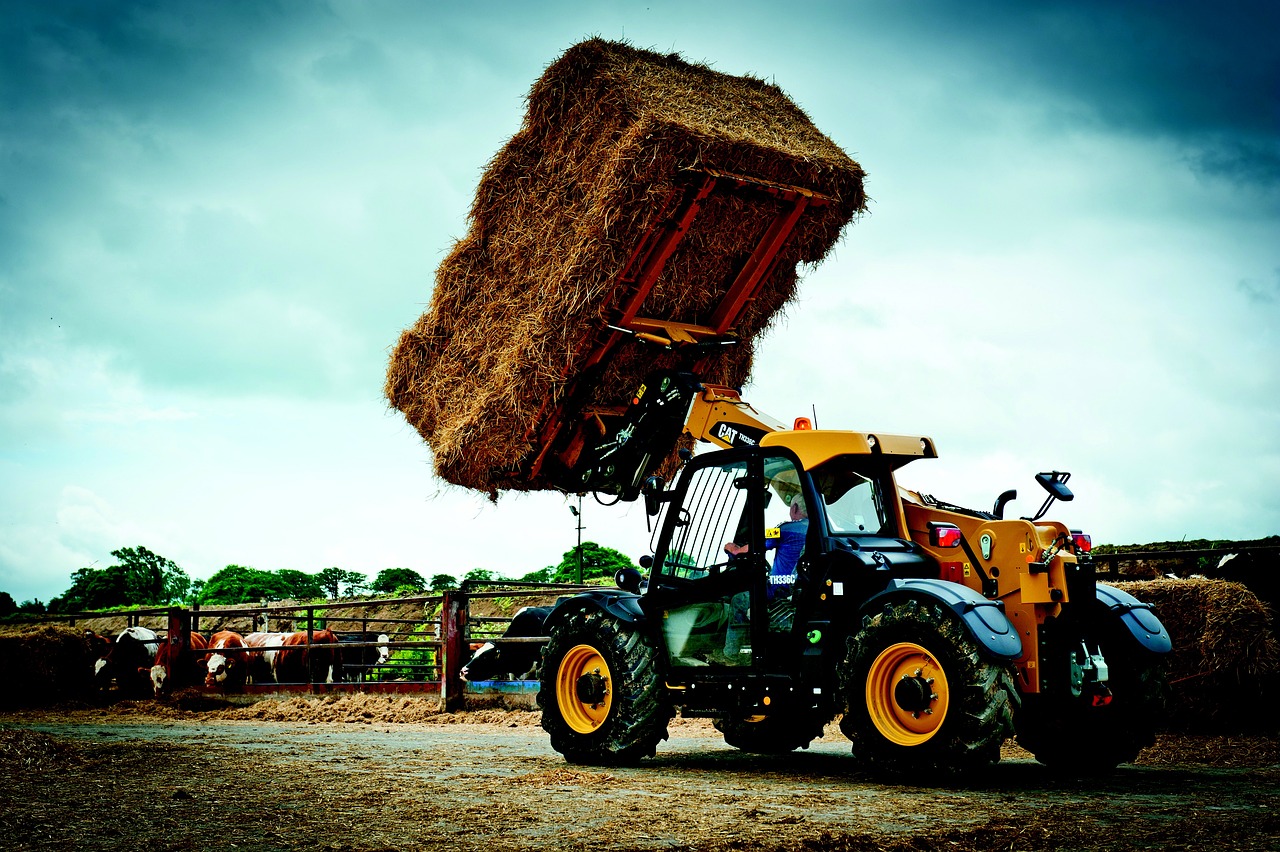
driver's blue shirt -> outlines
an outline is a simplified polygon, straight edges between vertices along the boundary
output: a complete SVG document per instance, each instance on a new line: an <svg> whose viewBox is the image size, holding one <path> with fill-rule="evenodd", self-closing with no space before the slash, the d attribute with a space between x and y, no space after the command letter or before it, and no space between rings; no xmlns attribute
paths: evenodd
<svg viewBox="0 0 1280 852"><path fill-rule="evenodd" d="M766 550L773 549L777 550L769 575L768 598L771 602L777 594L784 592L789 593L797 578L796 567L803 552L809 522L806 517L799 520L785 522L779 526L779 537L766 539Z"/></svg>

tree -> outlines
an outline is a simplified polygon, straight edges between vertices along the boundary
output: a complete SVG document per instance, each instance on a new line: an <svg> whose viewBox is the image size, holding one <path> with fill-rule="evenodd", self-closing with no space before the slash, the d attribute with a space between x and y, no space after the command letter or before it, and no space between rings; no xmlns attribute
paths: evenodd
<svg viewBox="0 0 1280 852"><path fill-rule="evenodd" d="M294 569L279 569L275 573L285 584L290 591L286 597L298 600L307 600L325 597L324 591L317 576Z"/></svg>
<svg viewBox="0 0 1280 852"><path fill-rule="evenodd" d="M544 583L551 583L555 574L555 566L547 566L543 568L529 573L519 578L519 582Z"/></svg>
<svg viewBox="0 0 1280 852"><path fill-rule="evenodd" d="M380 571L370 585L371 591L378 594L390 594L401 589L407 589L417 593L427 588L427 581L416 571L406 568L389 568Z"/></svg>
<svg viewBox="0 0 1280 852"><path fill-rule="evenodd" d="M286 581L277 574L239 565L228 565L209 578L200 591L199 600L203 605L208 603L229 605L257 602L263 600L280 600L290 596L291 591Z"/></svg>
<svg viewBox="0 0 1280 852"><path fill-rule="evenodd" d="M71 575L72 585L67 591L50 602L50 610L65 612L133 605L162 605L182 601L190 588L191 579L176 563L143 547L121 548L110 553L118 562L101 569L86 567L78 570Z"/></svg>
<svg viewBox="0 0 1280 852"><path fill-rule="evenodd" d="M450 574L444 573L434 574L430 581L429 589L434 592L458 588L458 581L456 577Z"/></svg>
<svg viewBox="0 0 1280 852"><path fill-rule="evenodd" d="M590 541L584 541L581 546L582 580L586 582L595 579L603 578L612 579L619 569L629 567L636 567L630 558L616 550ZM551 582L562 583L577 583L579 576L579 559L578 548L574 547L564 553L561 561L552 571Z"/></svg>
<svg viewBox="0 0 1280 852"><path fill-rule="evenodd" d="M331 599L336 599L344 595L353 596L361 593L367 586L367 578L364 574L335 567L330 567L320 571L317 577L319 584L325 595Z"/></svg>
<svg viewBox="0 0 1280 852"><path fill-rule="evenodd" d="M473 568L466 573L463 578L463 582L491 582L503 579L494 571L490 569L480 568Z"/></svg>
<svg viewBox="0 0 1280 852"><path fill-rule="evenodd" d="M18 611L18 605L8 592L0 591L0 617L8 616Z"/></svg>
<svg viewBox="0 0 1280 852"><path fill-rule="evenodd" d="M116 565L101 569L87 567L79 569L71 574L71 586L61 595L50 600L50 608L56 612L73 612L123 606L128 604L127 583L122 566Z"/></svg>

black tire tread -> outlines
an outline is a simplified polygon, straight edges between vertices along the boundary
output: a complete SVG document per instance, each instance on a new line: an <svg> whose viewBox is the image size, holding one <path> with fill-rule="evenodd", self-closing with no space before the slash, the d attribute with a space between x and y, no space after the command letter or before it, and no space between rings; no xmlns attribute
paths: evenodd
<svg viewBox="0 0 1280 852"><path fill-rule="evenodd" d="M879 612L864 617L861 628L848 640L848 651L840 672L840 690L846 704L840 730L851 740L853 753L874 768L892 771L928 769L950 772L991 765L999 760L1001 744L1014 733L1014 719L1020 699L1014 684L1011 666L988 659L958 617L935 602L910 598L888 601ZM874 727L865 704L865 680L872 661L889 645L904 641L914 642L929 650L945 668L951 699L945 722L933 738L918 746L903 746L890 742Z"/></svg>
<svg viewBox="0 0 1280 852"><path fill-rule="evenodd" d="M552 747L572 763L599 765L627 764L655 754L657 744L668 737L667 724L674 714L672 707L665 702L660 680L657 652L636 629L597 609L584 609L570 614L552 631L545 649L538 703L542 711L542 726L549 734ZM609 664L613 677L613 703L609 716L598 730L589 734L580 734L566 723L557 705L555 683L561 661L568 651L579 644L588 644L597 649Z"/></svg>

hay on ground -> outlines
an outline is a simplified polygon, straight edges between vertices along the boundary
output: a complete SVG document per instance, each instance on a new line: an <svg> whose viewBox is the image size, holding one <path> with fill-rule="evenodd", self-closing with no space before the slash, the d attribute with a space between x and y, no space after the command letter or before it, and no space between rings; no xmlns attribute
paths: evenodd
<svg viewBox="0 0 1280 852"><path fill-rule="evenodd" d="M1170 724L1176 728L1221 730L1234 728L1278 730L1275 715L1266 709L1280 685L1280 645L1270 627L1270 613L1254 593L1240 583L1208 579L1159 579L1115 584L1153 606L1172 638L1173 648L1165 664L1170 690Z"/></svg>
<svg viewBox="0 0 1280 852"><path fill-rule="evenodd" d="M820 193L832 202L810 208L732 329L742 343L712 356L701 378L739 388L749 376L753 341L794 294L798 263L818 263L835 243L845 224L865 207L862 170L776 86L751 77L733 76L624 44L593 38L570 49L549 67L529 93L523 126L491 161L479 184L470 214L470 229L439 267L429 309L400 339L390 360L385 394L431 446L437 473L448 482L494 494L500 489L544 490L555 484L528 471L547 404L561 404L607 324L615 321L626 292L617 282L644 231L667 216L691 170L711 169ZM779 210L776 200L724 193L710 197L641 308L641 316L703 325ZM571 406L620 408L651 369L674 364L666 351L628 340Z"/></svg>
<svg viewBox="0 0 1280 852"><path fill-rule="evenodd" d="M46 625L26 632L0 636L0 682L5 685L0 691L0 708L7 709L26 706L39 706L61 701L85 699L93 693L92 664L83 631L70 627Z"/></svg>

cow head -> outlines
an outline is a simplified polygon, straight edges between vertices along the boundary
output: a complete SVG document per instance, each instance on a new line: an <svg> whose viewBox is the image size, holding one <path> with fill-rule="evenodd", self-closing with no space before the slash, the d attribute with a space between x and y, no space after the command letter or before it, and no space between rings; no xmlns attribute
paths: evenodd
<svg viewBox="0 0 1280 852"><path fill-rule="evenodd" d="M475 680L480 681L492 679L493 675L501 670L500 665L501 649L492 642L486 642L477 649L469 661L465 664L460 673L461 678L465 681Z"/></svg>
<svg viewBox="0 0 1280 852"><path fill-rule="evenodd" d="M225 683L236 661L223 653L214 653L209 658L207 664L207 673L205 681L206 687L211 688Z"/></svg>
<svg viewBox="0 0 1280 852"><path fill-rule="evenodd" d="M149 671L149 675L155 697L159 698L164 690L167 673L166 668L162 665L153 665Z"/></svg>
<svg viewBox="0 0 1280 852"><path fill-rule="evenodd" d="M378 636L377 641L379 644L376 650L378 652L375 666L380 666L388 662L390 657L390 650L388 645L390 638L387 633L383 633Z"/></svg>

